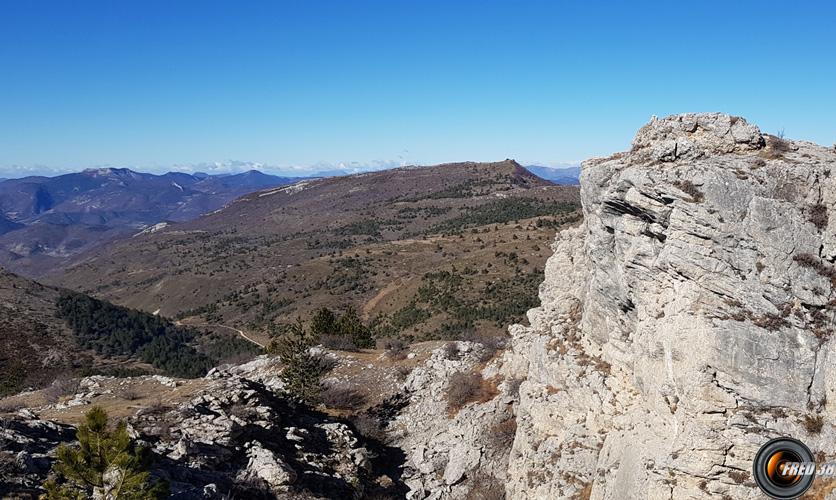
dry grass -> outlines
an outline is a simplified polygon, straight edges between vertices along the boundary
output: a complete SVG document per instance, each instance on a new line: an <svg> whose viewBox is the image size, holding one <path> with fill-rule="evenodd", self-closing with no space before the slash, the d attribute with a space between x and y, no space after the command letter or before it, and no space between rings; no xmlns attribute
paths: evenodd
<svg viewBox="0 0 836 500"><path fill-rule="evenodd" d="M340 410L355 411L364 406L366 402L365 396L359 391L346 385L341 385L334 384L330 385L325 385L320 392L320 397L322 402L326 407Z"/></svg>
<svg viewBox="0 0 836 500"><path fill-rule="evenodd" d="M448 412L451 416L456 414L466 405L470 403L484 403L494 398L499 393L495 381L485 380L479 373L469 372L471 373L459 372L452 375L448 382L447 394Z"/></svg>

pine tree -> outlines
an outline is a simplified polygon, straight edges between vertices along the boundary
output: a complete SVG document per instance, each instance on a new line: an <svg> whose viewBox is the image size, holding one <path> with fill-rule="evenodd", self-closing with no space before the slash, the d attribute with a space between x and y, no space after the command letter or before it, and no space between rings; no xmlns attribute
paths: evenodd
<svg viewBox="0 0 836 500"><path fill-rule="evenodd" d="M340 335L350 338L355 345L360 348L366 348L373 347L374 343L371 330L363 324L355 308L349 305L337 322L336 327Z"/></svg>
<svg viewBox="0 0 836 500"><path fill-rule="evenodd" d="M119 422L114 430L108 429L108 415L101 407L95 406L85 414L85 422L78 427L77 434L78 446L60 446L57 451L57 460L53 467L54 476L43 485L47 492L42 498L48 500L82 499L87 498L146 500L165 498L168 493L167 484L152 480L147 472L150 462L147 450L134 447L124 422Z"/></svg>
<svg viewBox="0 0 836 500"><path fill-rule="evenodd" d="M290 397L309 405L314 405L319 402L320 394L320 379L325 371L323 364L320 358L310 353L310 349L314 344L314 338L306 331L300 319L295 324L290 326L285 333L271 344L270 351L280 357L284 367L280 377L284 383L284 389Z"/></svg>
<svg viewBox="0 0 836 500"><path fill-rule="evenodd" d="M310 331L311 335L317 338L323 335L331 335L335 333L336 329L337 317L331 310L326 307L319 308L310 320Z"/></svg>

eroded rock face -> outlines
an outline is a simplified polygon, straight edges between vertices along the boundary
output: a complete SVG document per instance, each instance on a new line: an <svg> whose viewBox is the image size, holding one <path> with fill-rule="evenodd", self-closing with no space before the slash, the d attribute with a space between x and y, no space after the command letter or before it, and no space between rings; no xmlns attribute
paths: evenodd
<svg viewBox="0 0 836 500"><path fill-rule="evenodd" d="M480 492L491 490L501 492L504 488L510 447L516 427L513 410L516 397L510 389L512 382L496 372L496 363L489 363L486 369L480 370L490 357L482 344L468 342L454 342L458 350L452 357L446 348L436 349L425 363L412 371L404 385L404 394L408 399L408 403L386 429L393 444L404 451L406 458L402 478L409 489L407 499L439 499L472 498L481 498ZM487 387L496 389L485 395L486 401L476 400L451 410L448 401L449 385L457 382L455 374L480 372Z"/></svg>
<svg viewBox="0 0 836 500"><path fill-rule="evenodd" d="M836 153L833 149L766 136L742 119L716 113L655 119L638 132L631 151L585 162L580 180L585 222L579 228L559 233L541 290L542 306L529 312L532 327L513 326L514 345L504 364L508 373L526 376L517 413L518 429L510 461L508 492L512 498L564 498L587 495L593 498L762 498L750 478L751 460L760 444L779 435L793 435L832 459L836 453L836 435L832 429L836 383L833 362L835 224L826 213L836 200Z"/></svg>
<svg viewBox="0 0 836 500"><path fill-rule="evenodd" d="M10 494L17 498L37 497L41 492L39 488L51 466L54 449L57 443L71 440L76 433L72 427L38 419L29 410L22 410L12 419L0 419L0 497L5 498Z"/></svg>

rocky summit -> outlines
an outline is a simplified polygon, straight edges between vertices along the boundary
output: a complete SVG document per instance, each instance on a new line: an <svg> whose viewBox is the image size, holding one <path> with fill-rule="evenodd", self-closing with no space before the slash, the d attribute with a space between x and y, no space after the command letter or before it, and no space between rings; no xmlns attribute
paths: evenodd
<svg viewBox="0 0 836 500"><path fill-rule="evenodd" d="M763 443L778 435L800 438L822 460L836 460L834 342L836 299L836 224L828 214L836 199L836 150L765 134L741 118L714 113L655 118L637 132L632 150L584 162L581 175L582 223L557 233L539 292L541 304L527 313L530 326L512 325L510 343L498 354L479 340L434 345L424 357L404 353L411 369L367 415L374 416L373 430L333 413L319 413L289 404L282 395L280 359L262 357L248 364L212 370L179 405L144 408L129 419L134 438L146 443L158 459L154 473L167 479L180 498L220 498L233 492L279 498L538 499L653 499L764 498L751 477L753 455ZM26 409L3 420L0 436L13 443L1 465L5 491L35 491L48 470L54 444L71 439L71 428L42 420ZM807 498L836 498L836 483L819 478ZM380 358L365 358L362 366L374 372L385 362ZM90 391L69 401L88 401ZM84 379L87 390L98 379Z"/></svg>
<svg viewBox="0 0 836 500"><path fill-rule="evenodd" d="M581 182L584 221L579 227L558 234L540 293L542 305L528 313L531 327L513 326L513 350L505 357L506 371L525 376L516 413L517 431L507 473L510 498L763 498L749 475L757 448L772 437L788 435L802 439L820 457L834 458L836 441L831 424L834 415L833 328L836 224L827 215L836 200L836 150L764 134L743 119L720 114L687 114L652 120L637 133L631 151L583 163Z"/></svg>

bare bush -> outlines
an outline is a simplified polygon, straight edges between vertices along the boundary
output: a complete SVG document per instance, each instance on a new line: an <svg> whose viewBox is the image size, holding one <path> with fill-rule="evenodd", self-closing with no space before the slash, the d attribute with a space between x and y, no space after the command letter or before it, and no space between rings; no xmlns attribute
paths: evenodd
<svg viewBox="0 0 836 500"><path fill-rule="evenodd" d="M321 401L326 407L335 409L356 411L366 403L366 398L362 393L355 389L346 385L338 384L324 384L320 394Z"/></svg>
<svg viewBox="0 0 836 500"><path fill-rule="evenodd" d="M140 395L136 388L129 386L125 386L118 391L116 395L120 398L129 401L134 401L140 398Z"/></svg>
<svg viewBox="0 0 836 500"><path fill-rule="evenodd" d="M385 349L387 357L397 360L406 358L406 352L408 348L408 344L401 339L396 337L387 337L379 340L378 344L380 348Z"/></svg>
<svg viewBox="0 0 836 500"><path fill-rule="evenodd" d="M495 384L489 381L484 380L481 374L473 372L459 372L452 375L448 382L447 393L448 413L455 414L468 403L477 402L484 402L488 401L497 395L498 391Z"/></svg>
<svg viewBox="0 0 836 500"><path fill-rule="evenodd" d="M445 359L452 360L456 360L460 359L460 353L457 342L452 341L445 344L443 348L443 352Z"/></svg>
<svg viewBox="0 0 836 500"><path fill-rule="evenodd" d="M160 416L168 412L173 407L164 403L161 398L157 398L147 407L141 410L138 414L156 416Z"/></svg>
<svg viewBox="0 0 836 500"><path fill-rule="evenodd" d="M331 371L336 368L339 363L336 357L330 356L327 353L321 352L313 355L323 373L327 373Z"/></svg>
<svg viewBox="0 0 836 500"><path fill-rule="evenodd" d="M226 410L228 414L237 418L245 422L249 422L249 421L258 417L258 415L254 408L250 407L243 403L239 402L231 406Z"/></svg>
<svg viewBox="0 0 836 500"><path fill-rule="evenodd" d="M461 339L463 340L480 344L482 347L479 357L479 361L484 363L489 361L494 358L499 351L505 348L507 341L507 337L496 335L490 335L479 332L471 332Z"/></svg>
<svg viewBox="0 0 836 500"><path fill-rule="evenodd" d="M358 433L365 438L380 442L385 442L385 433L383 427L383 425L379 419L368 413L362 413L352 418L351 422Z"/></svg>
<svg viewBox="0 0 836 500"><path fill-rule="evenodd" d="M355 352L359 350L356 344L352 340L351 338L343 335L324 334L319 337L319 342L326 348L335 350L351 352Z"/></svg>
<svg viewBox="0 0 836 500"><path fill-rule="evenodd" d="M506 381L506 389L508 394L515 398L519 398L519 393L521 384L526 379L522 378L513 378Z"/></svg>
<svg viewBox="0 0 836 500"><path fill-rule="evenodd" d="M44 396L48 402L53 403L58 402L61 398L78 393L80 380L75 378L60 378L55 380L52 384L43 391Z"/></svg>
<svg viewBox="0 0 836 500"><path fill-rule="evenodd" d="M792 146L790 142L779 136L766 135L767 142L767 147L765 151L765 156L770 159L776 159L781 158L788 152L792 150Z"/></svg>

